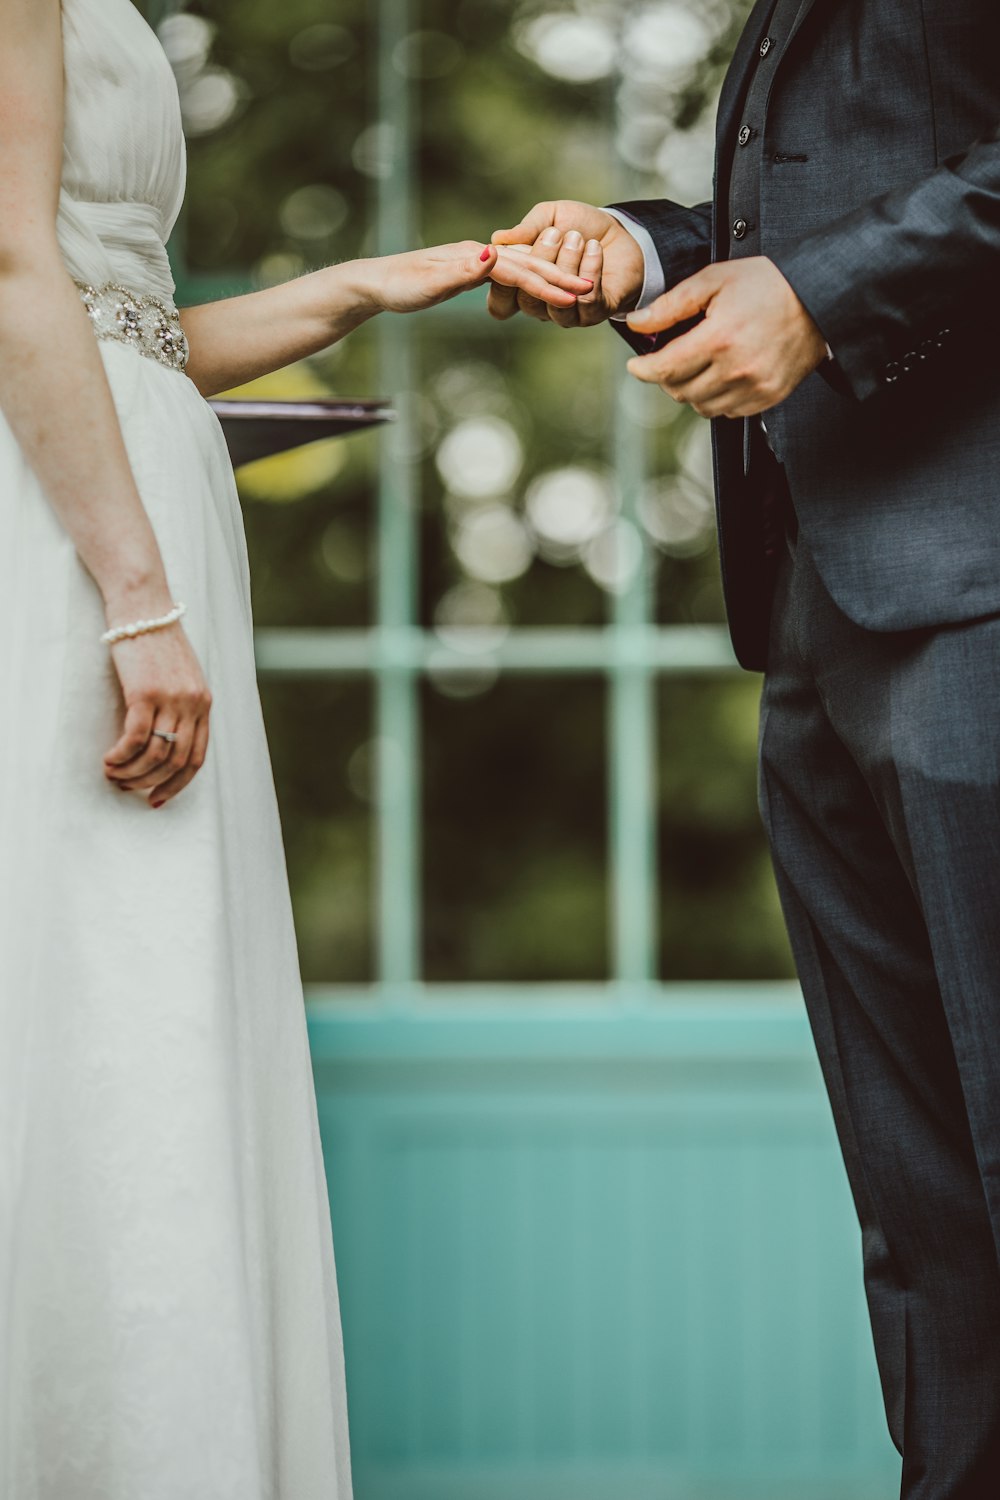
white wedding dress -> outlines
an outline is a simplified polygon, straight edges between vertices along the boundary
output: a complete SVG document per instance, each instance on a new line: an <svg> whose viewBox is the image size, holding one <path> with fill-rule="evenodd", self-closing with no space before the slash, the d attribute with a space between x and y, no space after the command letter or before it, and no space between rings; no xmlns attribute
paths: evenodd
<svg viewBox="0 0 1000 1500"><path fill-rule="evenodd" d="M121 703L107 647L100 598L0 415L0 1303L0 1500L349 1500L351 1490L341 1337L327 1194L283 851L254 670L247 556L232 472L217 419L184 374L115 341L99 342L136 479L214 697L210 757L190 788L160 811L106 783L100 760L120 731ZM72 278L169 299L174 291L163 246L182 200L185 162L176 86L161 47L129 0L63 0L67 122L58 237Z"/></svg>

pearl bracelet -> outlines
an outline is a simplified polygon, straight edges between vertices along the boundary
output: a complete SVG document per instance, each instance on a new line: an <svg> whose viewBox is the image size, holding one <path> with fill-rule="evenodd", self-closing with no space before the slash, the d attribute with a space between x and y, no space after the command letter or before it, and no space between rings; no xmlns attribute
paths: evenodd
<svg viewBox="0 0 1000 1500"><path fill-rule="evenodd" d="M186 604L176 602L172 609L162 617L146 620L141 620L133 623L112 628L100 636L100 642L110 646L123 639L131 638L168 627L180 619L186 612Z"/></svg>

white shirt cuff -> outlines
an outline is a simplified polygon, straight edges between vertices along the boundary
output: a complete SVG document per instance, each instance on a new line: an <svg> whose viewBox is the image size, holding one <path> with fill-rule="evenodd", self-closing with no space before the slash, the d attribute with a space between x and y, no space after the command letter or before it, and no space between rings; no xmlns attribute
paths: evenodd
<svg viewBox="0 0 1000 1500"><path fill-rule="evenodd" d="M648 306L666 291L666 285L663 270L653 239L645 227L629 215L613 208L606 208L605 212L618 221L634 238L642 251L644 260L644 280L639 298L633 310L640 310ZM627 313L613 315L611 321L625 321Z"/></svg>
<svg viewBox="0 0 1000 1500"><path fill-rule="evenodd" d="M634 238L642 251L644 260L644 280L639 298L633 310L638 311L648 306L666 291L665 275L653 239L644 226L628 214L607 206L604 211L619 222ZM612 316L610 320L624 322L629 315L623 313ZM827 357L831 362L836 358L828 342L826 346Z"/></svg>

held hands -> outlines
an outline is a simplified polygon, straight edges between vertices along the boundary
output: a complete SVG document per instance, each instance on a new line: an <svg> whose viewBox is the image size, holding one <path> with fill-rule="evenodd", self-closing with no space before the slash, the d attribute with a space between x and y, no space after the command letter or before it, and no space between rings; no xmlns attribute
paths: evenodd
<svg viewBox="0 0 1000 1500"><path fill-rule="evenodd" d="M567 305L538 297L525 285L492 285L487 308L496 319L508 319L518 312L565 327L589 326L626 311L633 331L653 335L704 313L702 322L658 351L631 359L627 368L640 380L660 385L675 400L707 416L745 417L763 412L785 400L823 361L827 353L824 337L775 264L764 257L715 264L675 287L642 312L632 312L644 282L644 260L638 243L619 221L597 207L569 199L538 203L515 228L494 232L493 244L516 249L540 272L545 264L594 279L592 288Z"/></svg>
<svg viewBox="0 0 1000 1500"><path fill-rule="evenodd" d="M553 263L554 258L529 258L512 250L465 241L358 263L373 311L413 312L423 310L489 281L513 293L528 297L538 305L560 310L573 309L580 294L591 292L594 280L579 276L579 263L571 269Z"/></svg>
<svg viewBox="0 0 1000 1500"><path fill-rule="evenodd" d="M579 295L570 307L537 298L529 287L508 284L491 286L487 309L493 317L505 321L520 312L537 319L554 321L562 327L592 326L636 305L644 279L644 260L638 243L616 219L595 206L572 200L539 202L515 228L496 231L491 238L496 246L509 247L530 258L528 263L539 273L545 264L593 279L593 288Z"/></svg>
<svg viewBox="0 0 1000 1500"><path fill-rule="evenodd" d="M671 289L645 310L629 314L628 325L637 333L654 334L703 313L703 321L658 351L629 360L628 370L641 381L658 384L678 403L687 404L704 417L744 418L764 412L784 401L826 358L826 344L822 334L778 268L765 257L714 264Z"/></svg>

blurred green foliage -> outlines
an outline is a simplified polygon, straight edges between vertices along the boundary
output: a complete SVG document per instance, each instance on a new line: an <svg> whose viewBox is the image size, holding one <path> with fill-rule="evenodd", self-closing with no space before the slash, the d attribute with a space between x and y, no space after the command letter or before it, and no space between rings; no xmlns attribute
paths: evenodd
<svg viewBox="0 0 1000 1500"><path fill-rule="evenodd" d="M610 595L592 539L566 542L566 487L577 483L601 526L615 515L619 401L625 400L649 476L642 505L644 559L660 624L722 621L704 426L636 384L620 396L625 349L612 332L491 324L474 295L416 326L413 450L397 457L419 471L419 616L427 629L457 624L597 626L609 619ZM736 0L638 0L633 4L412 0L412 31L381 61L414 96L408 151L416 181L414 241L488 236L543 197L705 196L713 98L747 7ZM484 680L457 698L432 678L422 694L424 962L434 980L601 979L609 973L606 694L602 681L535 678ZM181 85L190 138L189 194L176 245L181 295L215 295L375 250L376 191L391 143L377 117L378 6L358 0L192 0L164 33ZM759 678L663 681L658 697L659 799L654 809L660 857L661 974L668 979L787 976L791 969L755 805L754 755ZM372 979L371 691L355 682L309 684L289 681L263 687L306 978L325 982ZM373 527L378 439L367 436L245 476L243 492L258 624L358 629L372 622L375 597ZM263 383L274 394L378 394L374 335L369 326L324 356ZM501 492L491 487L490 466L509 471ZM600 37L614 39L602 63Z"/></svg>

